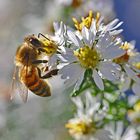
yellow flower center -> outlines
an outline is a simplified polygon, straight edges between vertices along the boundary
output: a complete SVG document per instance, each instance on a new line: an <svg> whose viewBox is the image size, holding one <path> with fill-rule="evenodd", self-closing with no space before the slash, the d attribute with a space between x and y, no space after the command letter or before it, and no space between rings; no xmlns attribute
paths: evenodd
<svg viewBox="0 0 140 140"><path fill-rule="evenodd" d="M138 114L140 114L140 101L138 101L134 106L134 108L130 110L128 110L128 115L131 116L131 115L134 116L136 117L133 117L133 122L138 123L140 123L140 118Z"/></svg>
<svg viewBox="0 0 140 140"><path fill-rule="evenodd" d="M126 62L128 62L129 58L129 56L127 52L125 54L119 57L114 59L113 61L118 64L122 64Z"/></svg>
<svg viewBox="0 0 140 140"><path fill-rule="evenodd" d="M45 48L43 48L46 52L48 56L51 56L57 52L58 46L55 41L52 40L48 38L49 39L40 39L40 41L44 44Z"/></svg>
<svg viewBox="0 0 140 140"><path fill-rule="evenodd" d="M93 20L95 19L96 21L96 28L98 28L98 22L100 18L100 13L97 13L94 19L93 14L93 12L91 11L89 11L89 15L85 18L83 17L81 18L82 22L80 24L75 17L74 19L73 17L73 21L77 30L81 31L84 26L88 28L89 29L91 27L92 21Z"/></svg>
<svg viewBox="0 0 140 140"><path fill-rule="evenodd" d="M85 69L91 68L95 68L96 67L98 63L100 58L98 53L97 52L94 48L90 48L89 46L85 45L84 47L79 49L75 51L74 50L74 54L78 59L82 67L87 68Z"/></svg>
<svg viewBox="0 0 140 140"><path fill-rule="evenodd" d="M121 49L126 50L130 49L130 44L127 42L123 42L125 43L121 46L120 47Z"/></svg>
<svg viewBox="0 0 140 140"><path fill-rule="evenodd" d="M134 63L133 66L137 68L139 71L140 69L140 62L136 62L138 63Z"/></svg>
<svg viewBox="0 0 140 140"><path fill-rule="evenodd" d="M140 101L135 104L134 109L136 112L140 112Z"/></svg>
<svg viewBox="0 0 140 140"><path fill-rule="evenodd" d="M82 135L80 134L85 135L86 135L92 132L95 132L96 130L94 123L92 121L88 122L89 123L82 121L81 121L74 123L75 122L71 123L67 123L66 125L66 128L68 128L71 135L79 134Z"/></svg>
<svg viewBox="0 0 140 140"><path fill-rule="evenodd" d="M130 51L130 44L126 42L124 44L119 47L127 52L123 55L119 57L114 59L113 61L118 64L122 64L128 62L130 55L131 57L132 52L128 51L129 49Z"/></svg>

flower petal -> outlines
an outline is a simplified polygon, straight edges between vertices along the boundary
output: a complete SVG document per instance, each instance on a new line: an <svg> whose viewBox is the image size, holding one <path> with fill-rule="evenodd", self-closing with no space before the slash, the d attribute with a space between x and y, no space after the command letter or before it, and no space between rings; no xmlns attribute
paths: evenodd
<svg viewBox="0 0 140 140"><path fill-rule="evenodd" d="M120 46L117 46L113 44L109 46L105 48L101 51L101 54L104 59L114 59L119 57L125 54L127 52L122 49L118 47Z"/></svg>
<svg viewBox="0 0 140 140"><path fill-rule="evenodd" d="M80 76L77 81L74 88L74 91L78 90L80 85L81 85L82 81L83 81L84 77L85 70L83 69L81 70L83 70L80 75Z"/></svg>
<svg viewBox="0 0 140 140"><path fill-rule="evenodd" d="M131 79L128 77L126 77L122 83L120 89L121 92L124 92L128 90L130 86L131 82Z"/></svg>
<svg viewBox="0 0 140 140"><path fill-rule="evenodd" d="M101 73L105 78L109 80L114 81L120 78L120 66L116 64L109 61L105 61L107 62L100 62L99 69Z"/></svg>
<svg viewBox="0 0 140 140"><path fill-rule="evenodd" d="M65 85L69 87L75 84L76 84L77 81L83 72L83 69L82 68L79 64L75 63L71 63L73 64L69 64L65 66L61 69L59 70L59 74L60 74L62 79L66 79L64 83Z"/></svg>
<svg viewBox="0 0 140 140"><path fill-rule="evenodd" d="M96 70L93 70L93 78L95 82L95 83L98 87L99 89L104 90L104 86L103 82L101 78Z"/></svg>
<svg viewBox="0 0 140 140"><path fill-rule="evenodd" d="M126 66L125 64L124 69L129 77L135 81L140 84L140 78L137 76L137 72L136 74L127 64Z"/></svg>
<svg viewBox="0 0 140 140"><path fill-rule="evenodd" d="M73 50L69 48L65 48L65 53L63 53L60 55L57 56L60 58L61 58L62 62L66 62L71 63L75 61L77 61L77 59L74 55Z"/></svg>
<svg viewBox="0 0 140 140"><path fill-rule="evenodd" d="M67 33L69 38L76 46L77 47L81 47L82 45L81 41L80 40L74 33L75 32L73 32L69 30Z"/></svg>
<svg viewBox="0 0 140 140"><path fill-rule="evenodd" d="M138 96L140 97L140 84L134 83L132 87L133 92Z"/></svg>

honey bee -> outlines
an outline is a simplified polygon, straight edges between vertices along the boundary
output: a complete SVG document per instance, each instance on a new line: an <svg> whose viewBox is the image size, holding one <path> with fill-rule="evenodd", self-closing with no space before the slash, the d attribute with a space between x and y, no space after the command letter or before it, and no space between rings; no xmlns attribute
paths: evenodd
<svg viewBox="0 0 140 140"><path fill-rule="evenodd" d="M16 52L15 59L15 70L13 76L12 89L16 88L15 87L15 81L18 81L18 86L20 89L20 94L24 102L28 101L27 100L28 94L28 89L34 93L35 94L42 97L46 97L51 95L51 92L49 84L44 79L51 77L53 76L51 75L56 75L58 70L56 69L49 71L46 75L42 76L41 75L41 71L38 67L39 64L49 62L46 60L39 60L39 57L40 53L46 51L44 48L46 47L38 38L33 35L28 35L30 36L25 37L23 44L19 46ZM11 99L14 97L13 92L11 95ZM18 70L18 76L15 74L17 74L16 70Z"/></svg>

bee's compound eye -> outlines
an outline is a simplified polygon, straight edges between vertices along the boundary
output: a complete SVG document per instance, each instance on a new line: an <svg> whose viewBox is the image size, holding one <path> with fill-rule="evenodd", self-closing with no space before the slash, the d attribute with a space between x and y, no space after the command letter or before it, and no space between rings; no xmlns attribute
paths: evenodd
<svg viewBox="0 0 140 140"><path fill-rule="evenodd" d="M32 38L29 40L31 44L35 47L40 47L41 45L40 41L39 40L35 38Z"/></svg>

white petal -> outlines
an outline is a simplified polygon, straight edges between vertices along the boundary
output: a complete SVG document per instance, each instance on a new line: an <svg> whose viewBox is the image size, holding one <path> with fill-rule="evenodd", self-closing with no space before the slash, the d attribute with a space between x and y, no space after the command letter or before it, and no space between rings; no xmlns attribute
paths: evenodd
<svg viewBox="0 0 140 140"><path fill-rule="evenodd" d="M116 136L117 136L121 137L122 133L124 128L123 129L124 125L123 127L123 122L119 121L116 123L116 129L117 127L116 132Z"/></svg>
<svg viewBox="0 0 140 140"><path fill-rule="evenodd" d="M136 130L134 128L128 127L124 133L123 138L122 136L122 140L138 140L138 135L136 134Z"/></svg>
<svg viewBox="0 0 140 140"><path fill-rule="evenodd" d="M140 84L134 83L132 87L133 92L138 96L140 97Z"/></svg>
<svg viewBox="0 0 140 140"><path fill-rule="evenodd" d="M54 22L53 24L54 28L54 31L57 32L58 31L60 26L58 22Z"/></svg>
<svg viewBox="0 0 140 140"><path fill-rule="evenodd" d="M54 22L53 24L56 36L57 35L62 35L64 32L65 24L64 26L63 22L58 23L60 22Z"/></svg>
<svg viewBox="0 0 140 140"><path fill-rule="evenodd" d="M51 56L48 62L48 66L52 66L51 67L56 65L57 60L57 56L56 55L52 55L54 56Z"/></svg>
<svg viewBox="0 0 140 140"><path fill-rule="evenodd" d="M114 30L121 26L123 23L124 22L119 22L117 25L110 29L113 30ZM117 22L116 23L120 20L117 21L116 19Z"/></svg>
<svg viewBox="0 0 140 140"><path fill-rule="evenodd" d="M135 81L140 84L140 79L137 75L137 73L136 73L127 65L125 65L124 68L128 76Z"/></svg>
<svg viewBox="0 0 140 140"><path fill-rule="evenodd" d="M127 52L122 49L118 47L120 46L116 46L112 44L113 45L108 46L108 47L103 49L101 53L102 57L105 59L112 59L117 58L125 54Z"/></svg>
<svg viewBox="0 0 140 140"><path fill-rule="evenodd" d="M59 70L59 74L61 74L61 78L63 79L67 79L66 80L64 83L67 85L65 86L71 86L76 83L76 82L79 78L83 72L83 71L82 67L78 64L74 63L70 64L69 64L65 66L61 69Z"/></svg>
<svg viewBox="0 0 140 140"><path fill-rule="evenodd" d="M95 83L98 87L99 89L104 90L104 86L103 82L101 78L96 70L93 70L93 78L95 82Z"/></svg>
<svg viewBox="0 0 140 140"><path fill-rule="evenodd" d="M96 25L95 20L92 20L92 23L90 29L94 36L96 35L97 30L96 29Z"/></svg>
<svg viewBox="0 0 140 140"><path fill-rule="evenodd" d="M112 38L109 34L109 32L107 32L104 36L100 37L100 38L97 45L99 46L99 48L103 49L107 47L108 45L109 47L110 42L111 44Z"/></svg>
<svg viewBox="0 0 140 140"><path fill-rule="evenodd" d="M83 81L84 77L85 70L83 69L82 68L83 71L81 73L79 78L78 79L74 88L74 91L78 90L80 85L81 85L82 81Z"/></svg>
<svg viewBox="0 0 140 140"><path fill-rule="evenodd" d="M120 66L114 63L110 62L106 62L108 61L104 62L100 62L99 69L103 76L107 79L113 81L118 80L120 77Z"/></svg>
<svg viewBox="0 0 140 140"><path fill-rule="evenodd" d="M121 85L123 87L120 88L121 92L125 92L126 91L129 89L131 83L131 79L128 77L126 78L125 78Z"/></svg>
<svg viewBox="0 0 140 140"><path fill-rule="evenodd" d="M92 32L85 27L83 27L82 30L82 34L84 43L90 46L93 42L93 41L95 38L95 37Z"/></svg>
<svg viewBox="0 0 140 140"><path fill-rule="evenodd" d="M80 97L78 95L77 97L73 97L72 100L75 104L77 108L77 116L81 117L80 116L84 113L84 105Z"/></svg>
<svg viewBox="0 0 140 140"><path fill-rule="evenodd" d="M119 19L114 19L114 20L110 22L110 23L106 25L108 31L109 29L112 30L110 29L115 29L115 27L114 26L118 23ZM116 25L116 27L117 27L117 26Z"/></svg>
<svg viewBox="0 0 140 140"><path fill-rule="evenodd" d="M60 57L62 61L63 63L63 61L66 62L71 63L77 60L77 59L74 55L73 50L69 48L65 48L65 50L66 52L61 54L60 56L58 55Z"/></svg>
<svg viewBox="0 0 140 140"><path fill-rule="evenodd" d="M110 134L109 131L102 129L99 130L94 134L95 140L111 140L109 137Z"/></svg>
<svg viewBox="0 0 140 140"><path fill-rule="evenodd" d="M80 40L72 31L69 31L67 32L68 36L73 43L78 47L81 47L82 45L82 44Z"/></svg>
<svg viewBox="0 0 140 140"><path fill-rule="evenodd" d="M124 31L122 30L124 29L119 29L121 30L114 30L110 32L110 35L114 36L119 34Z"/></svg>

